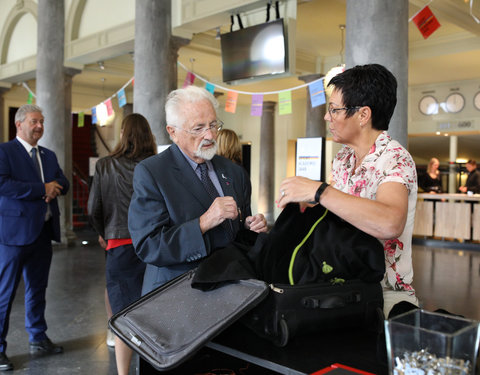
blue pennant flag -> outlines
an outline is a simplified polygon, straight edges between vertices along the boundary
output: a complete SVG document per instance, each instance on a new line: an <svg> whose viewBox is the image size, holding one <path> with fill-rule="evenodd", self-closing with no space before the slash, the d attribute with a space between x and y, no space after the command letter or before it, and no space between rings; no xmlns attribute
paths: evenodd
<svg viewBox="0 0 480 375"><path fill-rule="evenodd" d="M323 82L324 80L322 77L322 79L315 81L309 85L309 89L312 106L312 108L326 103L325 91Z"/></svg>
<svg viewBox="0 0 480 375"><path fill-rule="evenodd" d="M98 123L96 113L96 107L92 107L91 111L92 113L92 124L96 124Z"/></svg>
<svg viewBox="0 0 480 375"><path fill-rule="evenodd" d="M205 89L211 93L213 96L214 94L214 85L210 83L207 83Z"/></svg>
<svg viewBox="0 0 480 375"><path fill-rule="evenodd" d="M124 89L120 89L117 93L118 103L120 108L126 105L127 104L126 97Z"/></svg>

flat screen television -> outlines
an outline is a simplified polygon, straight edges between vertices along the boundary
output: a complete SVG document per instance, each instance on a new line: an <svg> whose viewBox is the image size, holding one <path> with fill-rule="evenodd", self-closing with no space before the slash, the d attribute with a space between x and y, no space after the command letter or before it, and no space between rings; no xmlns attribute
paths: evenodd
<svg viewBox="0 0 480 375"><path fill-rule="evenodd" d="M259 78L264 78L288 72L288 53L287 49L288 45L284 27L283 19L279 19L274 21L268 22L231 32L222 34L221 39L222 66L223 82L230 82L240 80Z"/></svg>

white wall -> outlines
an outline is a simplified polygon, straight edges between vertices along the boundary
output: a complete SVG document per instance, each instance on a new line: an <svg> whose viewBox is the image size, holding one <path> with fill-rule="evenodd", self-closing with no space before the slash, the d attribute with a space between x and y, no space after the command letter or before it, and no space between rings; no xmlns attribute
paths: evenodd
<svg viewBox="0 0 480 375"><path fill-rule="evenodd" d="M87 0L80 25L79 30L79 38L94 34L135 19L135 0Z"/></svg>

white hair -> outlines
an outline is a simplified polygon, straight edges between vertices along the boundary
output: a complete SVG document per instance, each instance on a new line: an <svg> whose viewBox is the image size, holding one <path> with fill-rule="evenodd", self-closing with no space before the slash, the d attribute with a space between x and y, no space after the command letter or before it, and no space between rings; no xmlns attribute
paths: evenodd
<svg viewBox="0 0 480 375"><path fill-rule="evenodd" d="M31 104L25 104L20 107L17 111L15 115L15 123L17 122L21 122L25 121L26 115L29 113L37 112L42 113L42 109L39 106Z"/></svg>
<svg viewBox="0 0 480 375"><path fill-rule="evenodd" d="M180 106L190 103L195 103L204 100L210 101L215 111L218 107L218 102L212 94L208 91L206 89L191 85L185 88L178 89L171 92L167 97L165 106L166 120L167 125L179 127L183 127L185 120L181 114Z"/></svg>

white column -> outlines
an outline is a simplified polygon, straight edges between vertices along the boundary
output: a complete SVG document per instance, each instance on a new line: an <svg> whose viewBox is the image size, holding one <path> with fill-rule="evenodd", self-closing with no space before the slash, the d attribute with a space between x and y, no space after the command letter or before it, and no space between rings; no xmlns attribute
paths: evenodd
<svg viewBox="0 0 480 375"><path fill-rule="evenodd" d="M456 135L451 135L449 138L450 143L449 146L449 170L448 189L448 193L452 194L457 192L456 180L457 175L456 164L457 154L458 138Z"/></svg>
<svg viewBox="0 0 480 375"><path fill-rule="evenodd" d="M260 153L260 165L259 188L258 211L264 214L267 220L268 225L272 225L274 222L274 201L275 197L274 192L274 174L275 169L274 152L275 148L274 144L275 110L276 103L272 101L264 101L261 122Z"/></svg>

